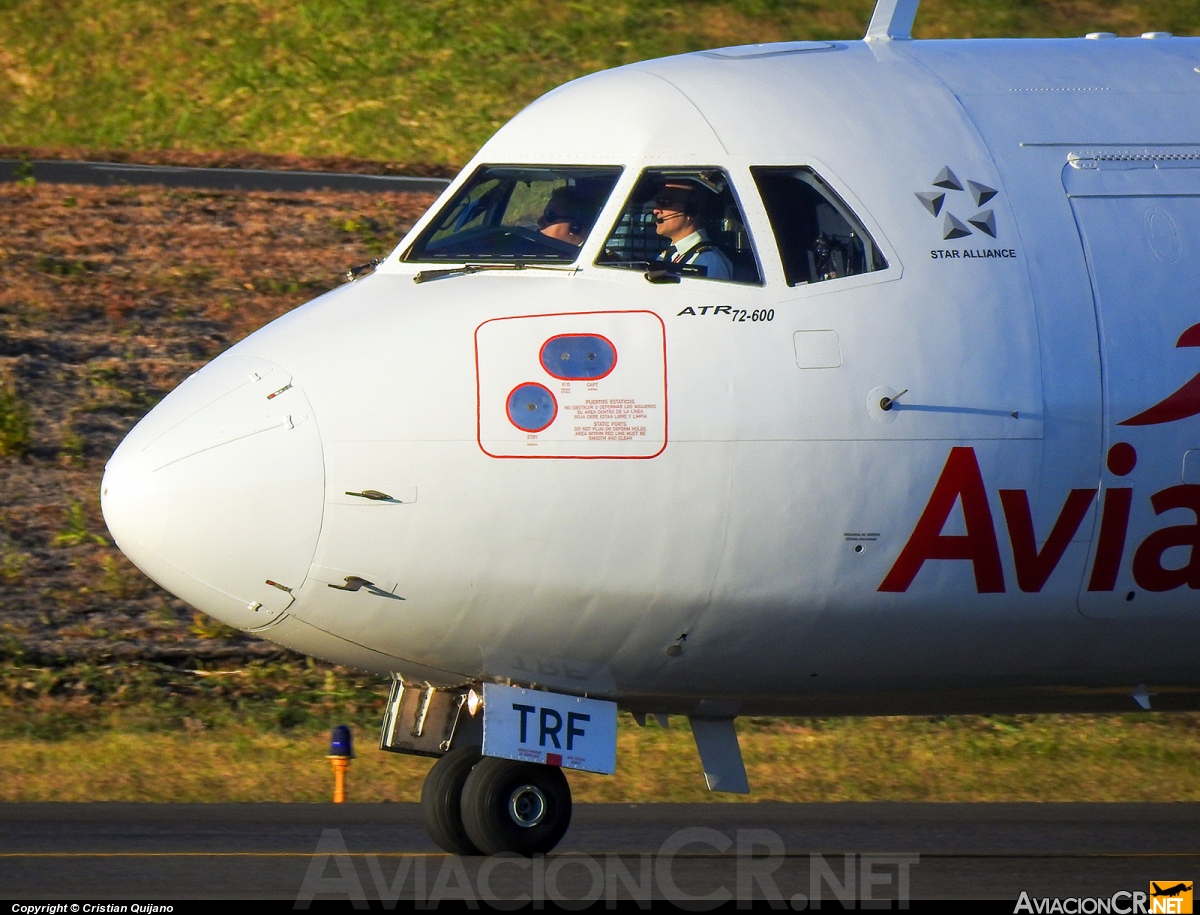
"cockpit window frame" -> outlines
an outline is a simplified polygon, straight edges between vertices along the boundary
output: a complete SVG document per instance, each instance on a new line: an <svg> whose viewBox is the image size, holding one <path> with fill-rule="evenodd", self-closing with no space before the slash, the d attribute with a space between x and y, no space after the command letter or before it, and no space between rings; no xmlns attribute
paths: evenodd
<svg viewBox="0 0 1200 915"><path fill-rule="evenodd" d="M792 290L823 289L831 282L838 288L846 288L847 284L873 283L898 278L901 272L898 259L886 244L880 228L864 216L865 211L851 200L829 180L830 172L819 163L812 160L790 163L753 164L746 169L759 195L759 202L774 244L781 279ZM793 277L788 257L781 242L780 230L772 216L772 211L760 180L761 174L806 172L812 179L804 182L834 210L838 217L850 227L852 236L856 227L864 245L863 257L870 263L877 264L869 269L843 273L839 276L816 278L809 273L810 279L796 281Z"/></svg>
<svg viewBox="0 0 1200 915"><path fill-rule="evenodd" d="M565 268L576 266L596 234L600 219L617 189L621 186L626 167L619 163L577 164L559 164L494 162L479 164L464 181L459 183L441 206L422 226L396 258L398 263L439 265L468 264L544 265L548 267ZM561 257L515 254L509 255L486 253L457 253L433 257L429 252L430 239L441 230L442 225L462 203L465 194L473 189L488 172L499 173L507 170L523 173L542 171L557 175L575 172L581 177L597 177L586 173L600 173L611 182L602 199L598 199L590 224L583 233L583 239L574 252L567 252ZM507 207L512 191L504 197L503 206ZM502 221L491 228L506 228ZM490 219L493 206L489 204L488 213ZM513 226L507 228L528 228Z"/></svg>
<svg viewBox="0 0 1200 915"><path fill-rule="evenodd" d="M592 263L596 268L626 272L636 271L634 264L645 264L651 268L656 262L630 262L625 265L603 260L607 242L616 234L629 209L631 201L651 174L669 177L674 173L683 178L705 172L719 172L737 209L756 275L755 279L726 279L679 273L679 279L699 279L746 288L762 288L768 281L759 245L756 239L749 211L735 179L735 170L725 165L672 164L657 162L642 167L624 191L624 198L618 202L615 198L619 185L609 200L609 205L615 207L614 217L602 236L594 231L589 241L599 240ZM740 177L750 179L748 172Z"/></svg>

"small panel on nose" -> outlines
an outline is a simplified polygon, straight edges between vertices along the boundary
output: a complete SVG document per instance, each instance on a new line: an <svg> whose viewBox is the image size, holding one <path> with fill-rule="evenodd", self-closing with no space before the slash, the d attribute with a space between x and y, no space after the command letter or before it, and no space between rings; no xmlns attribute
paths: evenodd
<svg viewBox="0 0 1200 915"><path fill-rule="evenodd" d="M839 337L835 330L804 330L795 332L793 336L796 364L800 369L836 368L842 366L842 355Z"/></svg>

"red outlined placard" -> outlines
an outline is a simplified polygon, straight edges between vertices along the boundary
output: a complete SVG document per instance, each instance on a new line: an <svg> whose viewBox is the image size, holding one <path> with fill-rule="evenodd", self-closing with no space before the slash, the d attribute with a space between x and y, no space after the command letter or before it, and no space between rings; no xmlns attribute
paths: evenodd
<svg viewBox="0 0 1200 915"><path fill-rule="evenodd" d="M615 310L502 317L482 322L474 331L477 390L477 441L482 451L490 457L512 459L651 459L662 453L668 443L668 411L665 324L656 313L644 310ZM613 365L603 375L589 379L554 377L542 363L543 348L556 338L588 336L600 338L613 347ZM508 409L510 396L524 384L543 385L552 395L557 406L550 422L536 430L524 430L512 421Z"/></svg>

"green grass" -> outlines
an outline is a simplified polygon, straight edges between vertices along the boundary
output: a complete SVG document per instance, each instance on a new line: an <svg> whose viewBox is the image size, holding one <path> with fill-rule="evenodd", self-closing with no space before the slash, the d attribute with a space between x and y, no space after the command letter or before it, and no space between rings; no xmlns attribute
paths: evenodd
<svg viewBox="0 0 1200 915"><path fill-rule="evenodd" d="M629 62L707 47L783 39L860 38L870 14L873 0L743 0L739 2L580 2L448 0L339 0L78 0L0 0L0 146L79 146L95 149L251 150L276 154L345 155L388 161L462 164L505 121L537 96L570 78ZM1151 29L1200 34L1200 5L1191 0L925 0L915 25L918 37L1075 36L1098 29L1129 35Z"/></svg>
<svg viewBox="0 0 1200 915"><path fill-rule="evenodd" d="M315 801L327 798L333 781L327 759L329 727L340 722L352 725L359 752L349 775L352 801L416 801L431 760L379 752L374 746L387 685L381 680L312 662L258 662L242 668L184 670L152 663L32 667L13 660L0 666L0 801L89 800L191 801ZM1128 715L840 719L739 719L738 728L755 801L1163 801L1200 800L1200 716L1133 713ZM744 798L707 793L685 718L672 718L670 729L640 728L624 713L619 724L617 773L611 777L570 772L574 794L580 802L736 801Z"/></svg>
<svg viewBox="0 0 1200 915"><path fill-rule="evenodd" d="M26 454L30 448L32 423L29 407L20 397L14 387L4 379L0 377L0 457L17 457Z"/></svg>

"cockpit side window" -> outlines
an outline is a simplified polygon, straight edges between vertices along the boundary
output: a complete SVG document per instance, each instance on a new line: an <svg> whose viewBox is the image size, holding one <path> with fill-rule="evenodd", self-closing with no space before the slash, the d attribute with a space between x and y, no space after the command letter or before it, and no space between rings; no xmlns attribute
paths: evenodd
<svg viewBox="0 0 1200 915"><path fill-rule="evenodd" d="M448 203L403 256L403 261L442 261L573 263L622 170L618 167L482 166Z"/></svg>
<svg viewBox="0 0 1200 915"><path fill-rule="evenodd" d="M693 277L760 284L759 268L742 213L725 172L716 168L678 168L674 169L647 169L641 176L597 260L597 265L634 269L642 271L657 270Z"/></svg>
<svg viewBox="0 0 1200 915"><path fill-rule="evenodd" d="M793 286L818 282L885 269L887 265L883 255L850 209L812 169L801 167L752 167L751 171L759 190L776 237L788 285Z"/></svg>

